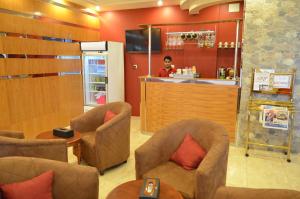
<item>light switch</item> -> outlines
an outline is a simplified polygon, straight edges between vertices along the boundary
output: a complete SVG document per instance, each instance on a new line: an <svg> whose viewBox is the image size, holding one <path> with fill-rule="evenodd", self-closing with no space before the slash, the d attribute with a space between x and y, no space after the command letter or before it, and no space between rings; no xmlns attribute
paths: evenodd
<svg viewBox="0 0 300 199"><path fill-rule="evenodd" d="M137 64L133 64L132 67L132 69L136 70L138 67L138 65Z"/></svg>

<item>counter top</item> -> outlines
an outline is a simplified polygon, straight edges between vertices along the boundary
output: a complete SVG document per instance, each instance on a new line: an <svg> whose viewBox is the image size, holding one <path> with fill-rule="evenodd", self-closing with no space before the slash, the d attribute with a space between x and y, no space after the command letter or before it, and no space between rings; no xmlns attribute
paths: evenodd
<svg viewBox="0 0 300 199"><path fill-rule="evenodd" d="M211 78L212 79L206 78L175 78L157 77L153 77L144 76L140 77L141 80L147 82L157 82L176 83L187 83L202 84L206 84L223 85L238 85L238 81L236 80L215 79Z"/></svg>

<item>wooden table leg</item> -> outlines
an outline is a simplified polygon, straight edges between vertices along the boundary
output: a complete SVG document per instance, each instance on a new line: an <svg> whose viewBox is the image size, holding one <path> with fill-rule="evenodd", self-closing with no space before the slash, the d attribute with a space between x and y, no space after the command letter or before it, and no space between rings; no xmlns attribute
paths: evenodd
<svg viewBox="0 0 300 199"><path fill-rule="evenodd" d="M78 143L74 145L73 148L73 153L76 157L77 155L78 163L79 165L81 161L81 145L82 144Z"/></svg>

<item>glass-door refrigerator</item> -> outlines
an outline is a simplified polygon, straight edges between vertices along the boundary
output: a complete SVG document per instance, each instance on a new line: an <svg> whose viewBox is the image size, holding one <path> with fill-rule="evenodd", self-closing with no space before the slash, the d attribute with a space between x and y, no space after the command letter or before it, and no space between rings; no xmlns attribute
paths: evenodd
<svg viewBox="0 0 300 199"><path fill-rule="evenodd" d="M102 105L111 102L120 101L124 101L124 50L123 43L117 42L113 42L104 41L100 42L81 42L82 57L83 69L83 80L84 96L85 106L91 106Z"/></svg>
<svg viewBox="0 0 300 199"><path fill-rule="evenodd" d="M85 105L105 104L107 100L107 54L105 53L101 53L85 52L83 57L84 69L83 73L85 97Z"/></svg>

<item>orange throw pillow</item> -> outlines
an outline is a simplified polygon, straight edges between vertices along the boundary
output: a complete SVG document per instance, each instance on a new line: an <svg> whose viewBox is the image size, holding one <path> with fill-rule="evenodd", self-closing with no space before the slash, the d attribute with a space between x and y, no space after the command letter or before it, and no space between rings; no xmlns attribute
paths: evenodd
<svg viewBox="0 0 300 199"><path fill-rule="evenodd" d="M3 197L6 199L52 199L52 184L54 173L53 171L48 171L38 176L26 181L15 183L3 185L2 184L1 188L3 192Z"/></svg>
<svg viewBox="0 0 300 199"><path fill-rule="evenodd" d="M181 144L178 148L173 154L170 160L174 161L176 163L184 168L184 169L189 170L196 169L205 156L206 152L204 148L200 146L194 138L188 133L184 138L183 142Z"/></svg>
<svg viewBox="0 0 300 199"><path fill-rule="evenodd" d="M106 111L104 119L104 123L105 123L110 120L117 115L113 112L109 110L107 111Z"/></svg>

